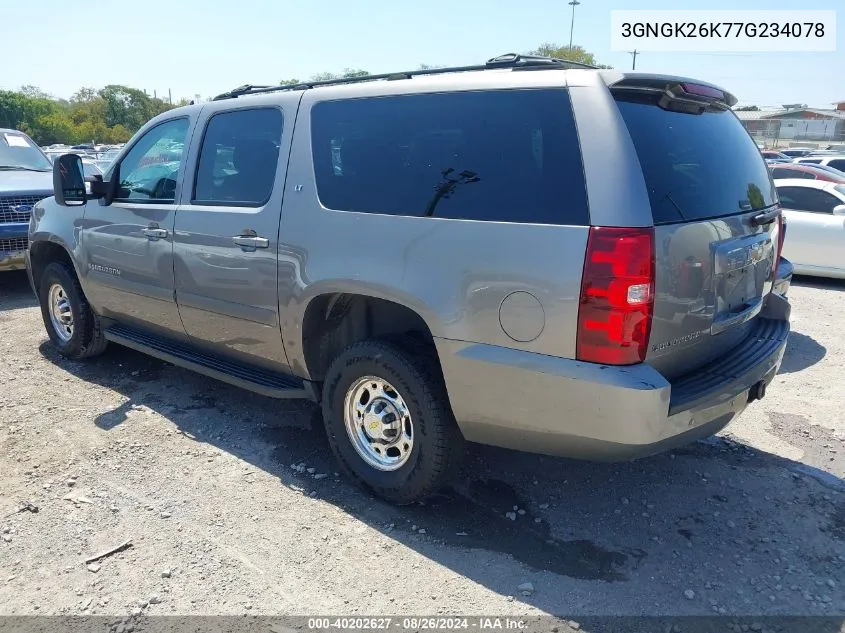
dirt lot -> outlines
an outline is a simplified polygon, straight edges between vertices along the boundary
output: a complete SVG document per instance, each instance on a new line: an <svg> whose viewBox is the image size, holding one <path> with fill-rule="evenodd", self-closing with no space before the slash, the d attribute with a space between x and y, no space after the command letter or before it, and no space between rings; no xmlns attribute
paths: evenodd
<svg viewBox="0 0 845 633"><path fill-rule="evenodd" d="M845 615L845 296L845 284L797 282L792 291L794 330L783 368L766 397L717 438L664 455L626 464L591 464L472 446L459 485L423 506L399 509L377 502L337 476L324 439L311 427L312 406L265 399L113 345L104 356L85 363L66 362L51 348L24 276L14 273L0 281L0 614L244 614L564 614L575 619L598 614L792 614ZM129 540L131 547L87 566L84 559ZM39 510L12 513L28 502ZM515 521L504 516L518 507Z"/></svg>

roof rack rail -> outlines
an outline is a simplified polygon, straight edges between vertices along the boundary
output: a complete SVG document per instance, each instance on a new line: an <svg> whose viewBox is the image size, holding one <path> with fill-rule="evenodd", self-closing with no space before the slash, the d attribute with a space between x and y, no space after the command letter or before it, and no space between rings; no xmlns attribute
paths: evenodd
<svg viewBox="0 0 845 633"><path fill-rule="evenodd" d="M214 101L240 97L246 95L285 91L305 90L318 87L366 82L371 81L409 79L416 76L436 75L450 73L478 71L503 68L510 68L514 70L531 69L594 69L598 67L587 64L555 58L513 53L508 53L489 59L485 64L454 67L422 69L389 73L304 82L293 84L273 86L260 86L247 84L213 97Z"/></svg>

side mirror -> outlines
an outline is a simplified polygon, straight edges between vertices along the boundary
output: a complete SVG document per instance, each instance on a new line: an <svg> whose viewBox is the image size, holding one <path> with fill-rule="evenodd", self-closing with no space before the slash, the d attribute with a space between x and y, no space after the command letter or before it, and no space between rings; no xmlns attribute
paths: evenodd
<svg viewBox="0 0 845 633"><path fill-rule="evenodd" d="M53 166L53 180L55 201L61 206L77 206L84 205L87 200L83 163L79 155L73 154L64 154L55 159Z"/></svg>
<svg viewBox="0 0 845 633"><path fill-rule="evenodd" d="M845 204L841 204L836 206L833 208L833 215L840 216L845 216Z"/></svg>

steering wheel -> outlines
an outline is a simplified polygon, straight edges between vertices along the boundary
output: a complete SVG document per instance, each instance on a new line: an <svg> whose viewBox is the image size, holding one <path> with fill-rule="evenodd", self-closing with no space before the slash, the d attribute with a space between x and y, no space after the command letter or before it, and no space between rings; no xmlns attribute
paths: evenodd
<svg viewBox="0 0 845 633"><path fill-rule="evenodd" d="M165 177L159 179L156 183L154 190L152 193L152 197L156 199L175 199L176 180L173 178Z"/></svg>

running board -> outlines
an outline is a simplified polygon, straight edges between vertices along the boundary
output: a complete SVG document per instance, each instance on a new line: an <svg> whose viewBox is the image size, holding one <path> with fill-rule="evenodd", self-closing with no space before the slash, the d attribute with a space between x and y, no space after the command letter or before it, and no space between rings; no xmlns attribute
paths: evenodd
<svg viewBox="0 0 845 633"><path fill-rule="evenodd" d="M118 325L113 325L103 331L105 338L110 341L136 350L173 364L268 397L280 399L305 399L316 400L316 395L311 383L294 376L264 370L212 356L185 345L163 340L157 337Z"/></svg>

